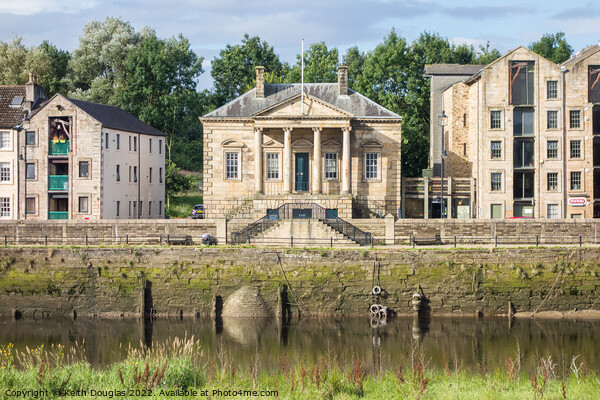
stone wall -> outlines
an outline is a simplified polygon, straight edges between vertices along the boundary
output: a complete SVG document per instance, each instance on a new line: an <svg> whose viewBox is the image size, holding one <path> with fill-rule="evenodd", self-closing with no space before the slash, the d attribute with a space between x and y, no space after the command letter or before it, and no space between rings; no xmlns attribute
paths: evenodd
<svg viewBox="0 0 600 400"><path fill-rule="evenodd" d="M50 317L61 315L138 315L145 309L159 315L188 316L212 314L216 298L223 301L243 286L255 287L275 311L280 291L286 286L294 315L301 309L312 315L367 314L369 304L375 301L387 305L399 313L411 313L411 296L420 286L433 314L486 315L506 313L510 300L516 312L583 310L598 309L600 248L580 248L404 250L286 250L214 248L174 247L80 248L5 248L0 256L0 316L8 317L18 311L26 318ZM370 293L375 283L383 288L383 296L376 298Z"/></svg>
<svg viewBox="0 0 600 400"><path fill-rule="evenodd" d="M207 233L216 238L216 221L208 219L202 220L194 220L190 219L180 220L174 219L172 220L107 220L83 222L71 221L60 222L56 221L48 222L36 221L0 222L0 242L4 242L6 236L7 243L36 244L53 244L84 244L87 236L88 244L102 243L109 244L114 243L159 242L162 234L164 240L167 235L191 235L193 243L201 243L202 233Z"/></svg>

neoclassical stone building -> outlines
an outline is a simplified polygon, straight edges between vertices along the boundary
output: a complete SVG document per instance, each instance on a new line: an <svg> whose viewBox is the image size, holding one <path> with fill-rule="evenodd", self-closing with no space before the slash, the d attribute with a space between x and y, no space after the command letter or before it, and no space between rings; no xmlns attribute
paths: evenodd
<svg viewBox="0 0 600 400"><path fill-rule="evenodd" d="M200 118L204 128L204 200L207 216L232 215L243 211L255 218L287 202L304 202L318 204L340 218L352 218L353 199L368 207L377 203L387 212L397 215L401 202L401 117L348 88L346 65L338 68L338 83L305 84L303 93L300 84L264 84L264 67L256 67L256 87L222 107Z"/></svg>

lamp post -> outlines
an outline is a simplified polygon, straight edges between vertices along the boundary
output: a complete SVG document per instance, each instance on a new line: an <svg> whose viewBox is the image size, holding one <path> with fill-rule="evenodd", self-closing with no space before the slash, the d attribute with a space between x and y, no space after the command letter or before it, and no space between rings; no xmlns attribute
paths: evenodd
<svg viewBox="0 0 600 400"><path fill-rule="evenodd" d="M443 109L442 112L438 117L438 123L441 128L441 178L440 203L440 216L443 220L445 214L444 205L444 159L446 155L445 151L444 128L447 121L447 117Z"/></svg>

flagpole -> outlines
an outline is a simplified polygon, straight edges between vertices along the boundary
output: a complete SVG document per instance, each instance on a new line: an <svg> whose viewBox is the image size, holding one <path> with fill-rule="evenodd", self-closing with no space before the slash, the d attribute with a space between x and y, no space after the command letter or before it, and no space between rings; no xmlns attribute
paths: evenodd
<svg viewBox="0 0 600 400"><path fill-rule="evenodd" d="M301 98L301 115L304 115L304 39L302 39L301 46Z"/></svg>

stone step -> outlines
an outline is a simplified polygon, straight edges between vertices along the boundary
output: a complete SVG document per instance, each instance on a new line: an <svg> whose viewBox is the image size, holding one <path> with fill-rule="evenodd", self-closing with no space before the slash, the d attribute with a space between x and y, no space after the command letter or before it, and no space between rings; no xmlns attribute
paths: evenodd
<svg viewBox="0 0 600 400"><path fill-rule="evenodd" d="M294 237L294 245L314 245L329 246L333 238L333 245L337 247L354 246L358 244L320 221L316 220L283 220L250 240L257 244L277 244L286 245L291 243L291 237Z"/></svg>

